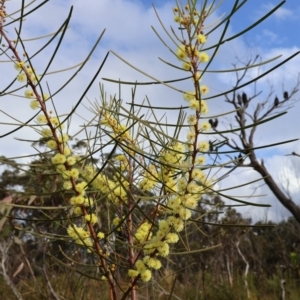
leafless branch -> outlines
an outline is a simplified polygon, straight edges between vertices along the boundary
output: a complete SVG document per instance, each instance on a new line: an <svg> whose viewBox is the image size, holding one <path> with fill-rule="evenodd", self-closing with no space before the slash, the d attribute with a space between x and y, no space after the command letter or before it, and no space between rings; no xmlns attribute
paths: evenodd
<svg viewBox="0 0 300 300"><path fill-rule="evenodd" d="M57 294L54 290L48 276L47 271L45 260L45 256L46 248L48 246L45 246L43 250L43 266L42 268L44 277L46 281L48 290L55 300L60 300L59 296Z"/></svg>
<svg viewBox="0 0 300 300"><path fill-rule="evenodd" d="M281 113L293 107L293 104L298 101L293 98L299 90L300 82L300 76L298 76L294 87L289 91L283 91L282 97L274 96L275 91L272 85L270 88L270 92L264 100L255 100L260 96L262 92L257 90L255 81L254 86L254 95L248 95L244 92L237 92L240 84L246 76L248 70L246 69L243 71L236 72L236 82L234 86L234 91L229 95L225 95L225 101L233 106L236 111L235 116L235 127L232 123L228 124L230 128L240 128L239 132L234 134L235 138L229 139L227 134L213 128L218 135L225 141L224 145L237 152L240 155L231 160L236 163L233 167L249 167L258 172L281 204L288 209L300 224L300 207L294 202L289 194L284 193L283 189L280 188L266 168L263 160L260 161L256 158L254 137L259 123L266 119L271 117L276 114ZM258 55L255 58L248 61L244 66L248 66L258 61ZM251 120L254 125L250 128L245 128L247 120ZM298 153L292 152L292 155L300 157Z"/></svg>
<svg viewBox="0 0 300 300"><path fill-rule="evenodd" d="M6 283L12 290L14 294L17 298L19 300L23 300L23 298L21 294L13 282L10 278L7 272L6 261L8 257L8 253L12 243L11 239L10 241L8 241L2 240L0 244L0 251L1 261L0 270L0 274L2 274Z"/></svg>

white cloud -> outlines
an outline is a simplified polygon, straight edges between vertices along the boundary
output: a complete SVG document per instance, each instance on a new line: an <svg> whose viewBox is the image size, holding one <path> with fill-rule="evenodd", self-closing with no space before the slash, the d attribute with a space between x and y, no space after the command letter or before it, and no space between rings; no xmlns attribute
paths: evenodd
<svg viewBox="0 0 300 300"><path fill-rule="evenodd" d="M272 31L267 29L264 29L262 32L265 37L269 38L271 42L276 42L274 41L278 40L278 35Z"/></svg>
<svg viewBox="0 0 300 300"><path fill-rule="evenodd" d="M285 20L288 18L294 17L294 14L292 10L288 9L285 7L282 6L278 8L272 15L273 16L280 20ZM271 3L264 3L262 6L260 12L258 13L262 15L265 14L274 8L277 5L275 5Z"/></svg>
<svg viewBox="0 0 300 300"><path fill-rule="evenodd" d="M293 16L293 11L290 10L283 7L280 7L279 9L275 11L274 16L282 20L286 19L292 16Z"/></svg>

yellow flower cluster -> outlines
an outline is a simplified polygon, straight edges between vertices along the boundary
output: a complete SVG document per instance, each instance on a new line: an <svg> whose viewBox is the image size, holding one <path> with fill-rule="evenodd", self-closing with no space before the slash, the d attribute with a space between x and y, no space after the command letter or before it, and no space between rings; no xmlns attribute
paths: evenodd
<svg viewBox="0 0 300 300"><path fill-rule="evenodd" d="M36 121L40 124L47 124L47 122L48 122L46 117L44 116L46 115L39 115L36 120L38 120Z"/></svg>
<svg viewBox="0 0 300 300"><path fill-rule="evenodd" d="M205 44L206 42L206 36L202 34L198 34L200 35L197 35L197 39L200 44Z"/></svg>
<svg viewBox="0 0 300 300"><path fill-rule="evenodd" d="M159 180L158 177L159 176L156 168L154 165L150 165L144 172L144 175L143 179L139 182L139 188L144 191L150 191L157 185Z"/></svg>
<svg viewBox="0 0 300 300"><path fill-rule="evenodd" d="M81 195L79 195L71 197L70 202L71 205L75 206L79 206L84 204L86 200L86 198L85 197Z"/></svg>
<svg viewBox="0 0 300 300"><path fill-rule="evenodd" d="M64 164L66 161L66 156L63 154L58 153L54 156L53 156L51 160L53 164L57 165L58 164Z"/></svg>
<svg viewBox="0 0 300 300"><path fill-rule="evenodd" d="M203 131L208 131L210 128L211 130L211 126L209 122L205 122L200 125L200 129L201 133Z"/></svg>
<svg viewBox="0 0 300 300"><path fill-rule="evenodd" d="M29 65L27 66L25 66L25 62L21 61L17 61L14 66L17 71L21 71L20 72L17 76L17 80L20 82L24 82L29 80L33 83L35 84L39 81L40 77L41 76L36 75L35 70L36 69L32 69ZM28 97L26 94L30 95L30 91L25 91L25 97L29 98L33 98L32 97ZM33 95L32 95L33 97L35 96Z"/></svg>
<svg viewBox="0 0 300 300"><path fill-rule="evenodd" d="M25 90L24 94L26 98L32 99L33 97L34 99L34 95L35 96L33 91L31 90Z"/></svg>
<svg viewBox="0 0 300 300"><path fill-rule="evenodd" d="M156 258L151 257L149 256L145 256L143 260L144 263L150 268L157 270L161 268L161 266L162 266L160 261Z"/></svg>
<svg viewBox="0 0 300 300"><path fill-rule="evenodd" d="M78 227L74 224L73 225L69 225L67 231L68 235L79 245L83 245L87 247L88 248L92 247L93 245L92 241L90 237L90 232L83 229L84 228Z"/></svg>
<svg viewBox="0 0 300 300"><path fill-rule="evenodd" d="M77 180L79 176L79 170L77 168L73 168L69 170L67 170L66 166L63 164L58 164L56 168L57 173L61 174L62 178L66 180L72 179Z"/></svg>
<svg viewBox="0 0 300 300"><path fill-rule="evenodd" d="M206 141L201 141L200 143L199 141L198 148L200 152L207 152L209 149L209 143Z"/></svg>
<svg viewBox="0 0 300 300"><path fill-rule="evenodd" d="M196 99L196 95L194 90L193 92L190 91L183 93L184 101L185 99L188 103L190 108L202 114L207 114L208 112L208 107L206 103L206 101ZM192 125L196 123L196 120L194 116L194 119L190 119L188 120L189 124L193 124ZM204 87L206 88L202 89L205 91L206 94L208 91L208 89L205 85ZM200 86L200 90L201 92L201 88Z"/></svg>
<svg viewBox="0 0 300 300"><path fill-rule="evenodd" d="M85 219L87 222L91 222L92 224L96 224L98 221L98 217L94 214L87 214L85 215Z"/></svg>
<svg viewBox="0 0 300 300"><path fill-rule="evenodd" d="M121 172L125 171L128 167L128 160L126 156L124 155L117 155L115 158L116 163L119 163L120 165L120 170Z"/></svg>
<svg viewBox="0 0 300 300"><path fill-rule="evenodd" d="M172 193L177 192L176 180L174 178L175 175L182 166L183 159L185 158L185 146L181 143L176 142L172 145L166 146L166 149L163 150L160 157L161 169L159 176L160 179L163 184L166 191Z"/></svg>
<svg viewBox="0 0 300 300"><path fill-rule="evenodd" d="M139 275L140 275L141 280L144 282L146 282L150 280L152 276L151 271L148 269L147 268L145 264L142 260L137 260L135 264L137 270L129 269L128 274L131 277L135 277Z"/></svg>
<svg viewBox="0 0 300 300"><path fill-rule="evenodd" d="M88 181L92 181L90 180L94 179L91 184L93 188L100 191L103 195L107 195L108 199L114 203L116 205L123 203L127 201L127 192L124 187L128 186L128 183L124 178L122 178L115 181L111 180L107 176L103 174L98 174L95 178L96 172L95 168L89 165L87 165L81 173L81 175ZM121 182L119 181L118 180L121 180Z"/></svg>
<svg viewBox="0 0 300 300"><path fill-rule="evenodd" d="M97 236L100 240L103 239L104 239L105 235L103 232L98 232Z"/></svg>
<svg viewBox="0 0 300 300"><path fill-rule="evenodd" d="M164 170L176 167L180 165L185 156L185 148L183 144L178 142L177 142L172 145L166 146L166 149L163 150L161 155L160 157L160 161L164 169Z"/></svg>
<svg viewBox="0 0 300 300"><path fill-rule="evenodd" d="M179 239L178 234L174 232L170 232L172 226L168 220L161 220L159 223L159 228L155 235L156 236L151 237L152 233L151 231L152 227L150 223L144 222L138 229L135 237L139 240L140 244L143 240L144 244L143 249L145 256L142 260L137 260L135 264L136 270L130 269L127 274L131 277L135 277L139 275L141 279L145 282L151 280L151 269L157 270L161 268L162 265L160 260L156 257L159 256L165 257L169 255L169 244L176 243Z"/></svg>
<svg viewBox="0 0 300 300"><path fill-rule="evenodd" d="M135 242L141 244L150 239L152 235L152 232L150 231L152 227L152 226L149 222L145 222L141 224L137 230L134 237Z"/></svg>
<svg viewBox="0 0 300 300"><path fill-rule="evenodd" d="M183 62L182 69L192 72L194 81L195 89L184 93L183 97L195 114L188 116L188 123L190 126L190 130L187 134L187 144L176 142L166 145L159 155L160 168L150 165L143 173L142 178L139 183L139 189L149 191L161 184L166 198L165 219L160 221L156 233L152 235L153 229L153 225L146 222L142 223L135 233L135 241L142 245L145 257L136 261L135 266L136 270L130 269L127 274L131 277L140 277L142 281L147 281L151 279L151 273L150 269L160 269L161 263L157 256L166 257L169 253L171 244L177 243L179 239L179 234L184 228L185 223L191 218L192 212L197 206L209 183L206 173L202 170L202 166L205 162L205 157L201 153L209 151L209 143L205 141L199 141L198 137L201 132L211 129L209 122L200 122L201 114L208 114L208 108L206 103L201 97L209 92L209 88L205 85L200 85L202 74L198 70L199 63L204 63L209 61L209 57L207 53L201 51L201 47L206 43L207 38L203 33L202 28L205 14L200 14L193 8L192 12L187 4L184 10L177 7L174 9L175 21L179 23L189 31L193 27L197 33L195 40L187 44L184 40L178 48L176 52L177 58Z"/></svg>
<svg viewBox="0 0 300 300"><path fill-rule="evenodd" d="M16 61L14 66L17 71L23 71L23 69L25 66L25 62L21 61Z"/></svg>
<svg viewBox="0 0 300 300"><path fill-rule="evenodd" d="M117 226L116 227L120 224L121 220L119 217L115 217L113 220L113 225Z"/></svg>
<svg viewBox="0 0 300 300"><path fill-rule="evenodd" d="M189 130L186 143L174 142L167 144L160 154L157 162L160 166L150 164L134 178L132 183L137 185L140 190L145 191L157 190L161 186L162 199L166 214L165 219L160 221L157 228L156 224L143 220L139 225L133 224L135 231L133 235L134 249L142 249L132 269L128 270L128 275L133 278L138 277L145 282L150 280L152 276L151 270L159 270L162 265L159 258L169 256L171 245L179 241L179 234L184 228L186 222L190 219L202 196L205 192L208 181L207 176L201 167L205 162L205 157L199 154L209 151L209 143L205 141L198 141L198 134L210 129L210 124L206 122L200 124L200 115L208 113L207 103L201 97L209 92L209 88L205 85L199 85L203 74L198 68L201 63L209 62L209 55L202 50L207 38L202 29L206 13L200 13L187 5L184 9L174 8L175 20L190 33L192 29L196 33L191 41L182 40L176 52L176 56L182 63L182 69L191 72L195 89L184 93L183 96L190 109L194 110L195 114L188 117ZM136 150L135 140L131 137L129 128L108 112L101 113L101 125L108 127L112 137L118 141L123 147L128 146L128 155L119 155L113 158L118 166L113 173L103 172L98 174L98 170L91 165L86 165L83 170L78 168L78 161L67 144L69 137L67 133L62 132L63 127L58 117L54 117L46 112L44 100L50 99L48 95L37 96L33 84L31 89L25 90L25 97L31 99L30 108L35 109L42 109L36 120L41 126L40 132L42 137L46 139L46 146L53 151L51 162L62 180L61 184L64 190L68 189L69 202L76 217L81 219L83 226L72 224L67 229L68 236L74 240L76 244L84 246L90 251L93 246L93 238L104 239L106 235L100 231L95 235L90 228L98 222L98 218L91 208L94 204L87 191L88 183L98 192L105 196L115 207L120 208L112 222L114 226L121 230L123 224L127 225L123 218L122 209L127 203L131 203L129 196L131 191L127 176L134 149ZM35 84L40 80L33 69L27 66L23 62L16 62L15 67L19 72L16 79L21 82L30 82ZM45 123L49 128L44 128Z"/></svg>
<svg viewBox="0 0 300 300"><path fill-rule="evenodd" d="M193 99L189 101L188 100L189 106L191 109L196 111L202 114L207 114L209 110L208 111L208 107L205 101L203 100L198 100L195 98Z"/></svg>
<svg viewBox="0 0 300 300"><path fill-rule="evenodd" d="M197 67L200 63L207 63L209 60L209 56L206 52L200 51L198 50L197 46L192 46L192 47L187 45L181 44L177 49L177 50L176 54L178 59L182 61L182 68L185 70L189 71L194 63ZM200 80L200 75L199 77L197 80Z"/></svg>
<svg viewBox="0 0 300 300"><path fill-rule="evenodd" d="M76 184L75 189L80 195L83 195L84 194L86 189L87 189L87 182L83 181L81 182Z"/></svg>
<svg viewBox="0 0 300 300"><path fill-rule="evenodd" d="M118 140L123 141L131 142L133 141L132 137L131 137L128 129L125 125L119 124L119 122L112 116L108 113L104 113L101 120L101 124L108 127L112 129L113 133L113 137L117 138Z"/></svg>
<svg viewBox="0 0 300 300"><path fill-rule="evenodd" d="M199 22L199 12L195 9L191 11L189 5L186 5L184 10L177 7L173 8L174 16L174 21L187 29L190 29L191 25L198 26Z"/></svg>
<svg viewBox="0 0 300 300"><path fill-rule="evenodd" d="M36 121L42 126L47 124L48 128L42 128L40 131L41 136L47 139L46 146L55 151L51 159L51 163L55 166L57 173L60 174L63 180L62 185L65 190L72 190L75 195L71 197L69 202L74 208L74 215L83 215L83 224L90 223L94 225L98 222L98 217L93 213L87 213L86 209L82 210L83 206L87 208L93 206L93 200L87 197L86 190L88 185L86 181L76 182L81 174L78 168L73 167L77 161L76 157L73 156L71 151L67 144L69 138L68 134L62 132L63 127L58 117L54 117L46 111L42 101L46 101L49 99L49 95L45 94L39 96L32 86L38 82L39 78L36 74L35 70L29 66L25 66L25 63L21 61L16 61L14 67L20 72L17 76L17 80L21 82L27 81L32 88L33 89L26 89L24 94L26 98L33 99L30 104L31 109L36 109L41 108L42 113L37 116ZM67 232L70 237L78 244L90 248L94 245L90 236L90 232L74 224L68 227ZM104 234L100 231L97 236L100 239L104 238Z"/></svg>

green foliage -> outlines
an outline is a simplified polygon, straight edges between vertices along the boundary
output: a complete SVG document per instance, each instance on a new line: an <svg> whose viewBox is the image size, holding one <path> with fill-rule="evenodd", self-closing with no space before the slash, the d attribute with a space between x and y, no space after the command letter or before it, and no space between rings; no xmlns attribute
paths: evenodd
<svg viewBox="0 0 300 300"><path fill-rule="evenodd" d="M154 31L180 63L164 62L170 66L181 70L190 76L164 82L133 66L115 52L109 51L128 65L152 79L149 84L160 84L181 94L187 103L174 108L169 103L164 107L154 107L149 100L140 103L135 97L136 89L142 87L145 83L105 79L118 85L119 94L108 98L105 93L104 86L100 83L100 101L84 103L93 115L74 136L81 136L80 141L74 140L70 134L71 120L106 62L109 52L105 57L83 93L67 115L60 114L56 107L56 100L73 76L56 91L52 92L44 78L57 54L68 28L72 13L72 9L62 25L46 44L54 44L54 50L45 68L40 70L33 57L45 48L30 54L22 37L22 24L38 6L31 10L22 3L18 18L5 23L10 17L6 10L5 1L0 1L0 18L1 54L16 71L10 83L1 88L0 96L5 97L16 95L30 100L30 108L37 111L27 122L18 122L14 116L8 116L18 123L17 127L2 136L8 136L24 127L30 128L39 137L34 140L22 140L31 143L37 154L26 164L18 163L15 159L2 157L0 162L11 167L2 174L1 183L2 195L9 197L1 211L3 234L1 273L18 298L29 290L30 299L42 296L35 290L23 289L28 282L20 282L19 293L13 280L25 267L21 259L8 259L11 253L16 253L19 248L25 257L27 275L34 278L36 287L42 284L40 274L45 278L49 294L53 297L75 298L75 291L82 290L82 300L94 297L92 290L105 291L110 299L126 299L129 294L135 300L138 286L142 294L150 287L164 291L163 277L173 277L171 264L177 264L184 270L188 270L190 265L192 274L198 274L199 269L195 266L201 252L210 250L226 252L227 260L232 260L235 246L240 252L246 250L239 246L243 228L250 226L250 220L245 220L233 209L226 209L218 195L246 205L263 206L229 196L216 189L216 184L223 178L216 178L216 173L225 166L216 164L214 146L207 141L206 134L212 134L217 124L205 121L209 112L207 101L231 91L225 91L218 95L206 96L210 89L199 80L205 80L205 75L213 59L223 43L244 33L265 19L273 10L250 27L231 38L224 40L231 16L244 4L236 1L230 14L208 30L204 24L216 8L215 3L191 1L185 6L178 5L173 11L178 32L167 32L159 16L159 20L175 48L167 45L158 32ZM171 123L158 117L160 110L177 111L177 122ZM122 87L128 84L132 85L132 100L125 104L121 98ZM217 44L206 46L211 33L222 25L223 29ZM103 30L91 51L74 75L83 68L104 35ZM185 91L177 88L177 81L190 80L191 90ZM40 271L32 269L28 256L31 251L35 252L35 265L40 266ZM194 299L195 293L186 283L185 299ZM218 219L219 206L226 212L222 219ZM229 297L235 291L224 288L223 293ZM48 269L56 275L56 279L49 279ZM15 23L19 25L15 34L10 25ZM7 273L8 262L12 262L11 274ZM176 292L175 285L171 285L169 294ZM185 274L181 280L186 282L190 275ZM14 244L9 241L8 233L13 236ZM266 119L246 127L257 126ZM268 118L269 122L282 114ZM204 264L205 253L200 260ZM186 137L182 133L188 129ZM212 295L218 295L212 290Z"/></svg>

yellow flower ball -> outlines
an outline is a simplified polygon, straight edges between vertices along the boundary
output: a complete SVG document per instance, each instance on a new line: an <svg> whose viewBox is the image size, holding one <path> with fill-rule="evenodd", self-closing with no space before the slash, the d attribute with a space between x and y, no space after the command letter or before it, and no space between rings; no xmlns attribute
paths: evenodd
<svg viewBox="0 0 300 300"><path fill-rule="evenodd" d="M198 150L201 152L207 152L209 149L209 143L206 141L202 141L200 142L199 142L198 146Z"/></svg>
<svg viewBox="0 0 300 300"><path fill-rule="evenodd" d="M79 170L75 168L72 168L70 171L70 177L75 178L73 179L77 179L79 175Z"/></svg>
<svg viewBox="0 0 300 300"><path fill-rule="evenodd" d="M187 62L183 62L182 67L183 69L189 71L191 68L191 63Z"/></svg>
<svg viewBox="0 0 300 300"><path fill-rule="evenodd" d="M71 149L69 147L65 146L64 146L63 150L63 154L66 156L69 156L71 153Z"/></svg>
<svg viewBox="0 0 300 300"><path fill-rule="evenodd" d="M51 139L52 140L47 141L47 143L46 144L48 148L53 149L51 150L57 149L57 145L56 141Z"/></svg>
<svg viewBox="0 0 300 300"><path fill-rule="evenodd" d="M197 110L198 112L199 108L199 101L195 99L190 101L189 102L189 107L194 110Z"/></svg>
<svg viewBox="0 0 300 300"><path fill-rule="evenodd" d="M169 245L165 242L161 242L160 244L159 242L159 247L157 249L160 255L164 257L168 256L169 254Z"/></svg>
<svg viewBox="0 0 300 300"><path fill-rule="evenodd" d="M143 282L147 282L151 279L152 275L150 270L145 270L145 271L141 273L141 278Z"/></svg>
<svg viewBox="0 0 300 300"><path fill-rule="evenodd" d="M62 134L62 135L58 137L58 141L61 143L66 143L69 139L69 138L68 134ZM58 125L53 124L56 126Z"/></svg>
<svg viewBox="0 0 300 300"><path fill-rule="evenodd" d="M94 202L92 198L87 198L85 197L84 203L83 203L85 207L92 207L94 203Z"/></svg>
<svg viewBox="0 0 300 300"><path fill-rule="evenodd" d="M99 232L97 235L97 236L100 240L103 239L104 239L105 235L103 232ZM135 276L134 275L134 277L135 277Z"/></svg>
<svg viewBox="0 0 300 300"><path fill-rule="evenodd" d="M181 45L177 50L177 56L179 59L184 60L186 57L187 59L187 54L186 52L185 45Z"/></svg>
<svg viewBox="0 0 300 300"><path fill-rule="evenodd" d="M141 260L137 260L135 264L135 265L137 269L137 270L140 274L147 270L147 269L143 261Z"/></svg>
<svg viewBox="0 0 300 300"><path fill-rule="evenodd" d="M121 220L119 217L117 217L113 219L113 224L116 226L118 226Z"/></svg>
<svg viewBox="0 0 300 300"><path fill-rule="evenodd" d="M179 237L177 233L168 233L166 236L166 242L169 243L177 243L179 239Z"/></svg>
<svg viewBox="0 0 300 300"><path fill-rule="evenodd" d="M31 101L30 105L31 109L35 110L39 108L40 106L39 107L39 102L36 100L32 100L34 101Z"/></svg>
<svg viewBox="0 0 300 300"><path fill-rule="evenodd" d="M211 127L210 123L206 122L202 123L200 126L200 130L203 131L207 131L212 128Z"/></svg>
<svg viewBox="0 0 300 300"><path fill-rule="evenodd" d="M27 81L27 78L25 73L21 73L17 75L17 79L19 82L23 82Z"/></svg>
<svg viewBox="0 0 300 300"><path fill-rule="evenodd" d="M43 93L42 97L44 101L45 101L49 100L50 96L46 93Z"/></svg>
<svg viewBox="0 0 300 300"><path fill-rule="evenodd" d="M75 164L76 162L76 158L72 156L71 156L67 158L67 162L69 166L71 166Z"/></svg>
<svg viewBox="0 0 300 300"><path fill-rule="evenodd" d="M30 98L28 99L32 98L35 98L35 95L33 91L31 90L25 90L24 94L26 98Z"/></svg>
<svg viewBox="0 0 300 300"><path fill-rule="evenodd" d="M205 44L207 40L205 35L201 34L200 33L197 37L198 42L201 44Z"/></svg>
<svg viewBox="0 0 300 300"><path fill-rule="evenodd" d="M161 220L159 223L159 230L163 231L161 232L165 232L169 231L170 227L169 222L166 220Z"/></svg>
<svg viewBox="0 0 300 300"><path fill-rule="evenodd" d="M200 88L200 93L203 95L207 94L209 91L209 90L208 86L204 85L203 84Z"/></svg>
<svg viewBox="0 0 300 300"><path fill-rule="evenodd" d="M195 100L196 94L195 96L195 91L188 91L183 94L184 100L188 101Z"/></svg>
<svg viewBox="0 0 300 300"><path fill-rule="evenodd" d="M131 269L129 269L128 272L128 276L132 278L133 278L139 275L138 271Z"/></svg>
<svg viewBox="0 0 300 300"><path fill-rule="evenodd" d="M36 117L38 118L36 119L39 124L47 124L47 119L44 115L40 115Z"/></svg>
<svg viewBox="0 0 300 300"><path fill-rule="evenodd" d="M16 63L15 61L14 68L18 71L19 71L23 69L25 65L26 64L22 61L17 61Z"/></svg>
<svg viewBox="0 0 300 300"><path fill-rule="evenodd" d="M64 164L66 162L66 158L65 155L58 153L53 157L51 159L52 163L55 164Z"/></svg>
<svg viewBox="0 0 300 300"><path fill-rule="evenodd" d="M85 220L88 222L93 223L91 224L96 224L98 221L98 217L94 214L88 214L84 216Z"/></svg>
<svg viewBox="0 0 300 300"><path fill-rule="evenodd" d="M195 163L196 164L203 165L205 163L206 159L204 156L198 156L197 158L196 156Z"/></svg>
<svg viewBox="0 0 300 300"><path fill-rule="evenodd" d="M50 118L50 123L51 121L52 125L56 126L56 127L60 125L59 119L57 117L54 117Z"/></svg>
<svg viewBox="0 0 300 300"><path fill-rule="evenodd" d="M81 205L84 203L85 198L83 196L79 195L77 196L71 197L70 202L70 204L74 206Z"/></svg>
<svg viewBox="0 0 300 300"><path fill-rule="evenodd" d="M194 79L196 81L201 81L201 75L202 75L198 70L195 74Z"/></svg>
<svg viewBox="0 0 300 300"><path fill-rule="evenodd" d="M74 214L78 216L81 215L82 215L82 211L81 207L78 206L74 208Z"/></svg>
<svg viewBox="0 0 300 300"><path fill-rule="evenodd" d="M197 123L197 119L195 115L190 115L188 116L188 120L187 120L189 125L195 125Z"/></svg>
<svg viewBox="0 0 300 300"><path fill-rule="evenodd" d="M161 263L158 259L149 257L150 256L148 256L144 258L144 261L149 268L158 269L161 267Z"/></svg>
<svg viewBox="0 0 300 300"><path fill-rule="evenodd" d="M203 63L208 62L209 58L209 55L208 54L204 52L200 52L198 55L198 57L200 61L201 62Z"/></svg>
<svg viewBox="0 0 300 300"><path fill-rule="evenodd" d="M63 188L64 190L68 190L72 189L72 185L70 181L67 181L63 183Z"/></svg>
<svg viewBox="0 0 300 300"><path fill-rule="evenodd" d="M45 128L41 130L41 135L44 137L51 137L52 135L52 131L50 130L51 129Z"/></svg>
<svg viewBox="0 0 300 300"><path fill-rule="evenodd" d="M196 134L194 131L191 131L187 133L187 141L192 142L195 140Z"/></svg>
<svg viewBox="0 0 300 300"><path fill-rule="evenodd" d="M76 184L75 188L77 192L81 193L84 192L87 188L87 184L84 180L83 182L81 182L77 184Z"/></svg>

